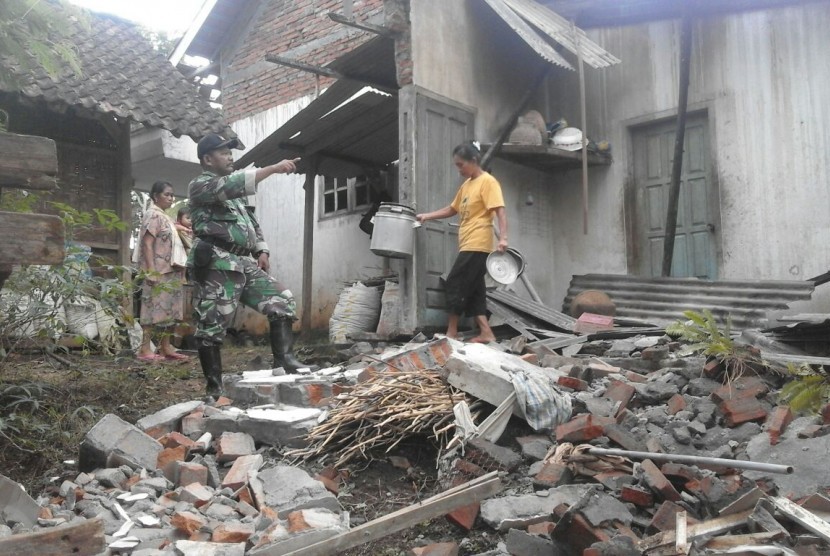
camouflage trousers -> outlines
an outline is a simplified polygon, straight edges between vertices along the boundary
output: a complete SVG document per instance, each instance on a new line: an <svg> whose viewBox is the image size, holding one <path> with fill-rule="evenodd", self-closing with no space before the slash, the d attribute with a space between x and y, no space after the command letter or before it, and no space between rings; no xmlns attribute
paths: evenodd
<svg viewBox="0 0 830 556"><path fill-rule="evenodd" d="M292 293L275 279L258 267L253 259L241 258L242 271L208 269L204 271L200 281L196 281L196 299L194 305L194 318L198 324L195 337L202 345L221 344L227 329L231 323L236 309L240 303L265 315L269 321L284 319L295 320L296 303Z"/></svg>

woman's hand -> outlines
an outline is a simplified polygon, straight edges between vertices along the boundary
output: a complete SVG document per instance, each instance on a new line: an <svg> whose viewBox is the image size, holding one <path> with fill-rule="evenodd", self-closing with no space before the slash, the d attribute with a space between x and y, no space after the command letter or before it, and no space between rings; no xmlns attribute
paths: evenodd
<svg viewBox="0 0 830 556"><path fill-rule="evenodd" d="M506 238L500 238L498 242L497 249L500 252L505 252L508 247L508 242Z"/></svg>
<svg viewBox="0 0 830 556"><path fill-rule="evenodd" d="M428 220L427 215L427 214L422 213L420 214L416 214L416 220L421 224Z"/></svg>

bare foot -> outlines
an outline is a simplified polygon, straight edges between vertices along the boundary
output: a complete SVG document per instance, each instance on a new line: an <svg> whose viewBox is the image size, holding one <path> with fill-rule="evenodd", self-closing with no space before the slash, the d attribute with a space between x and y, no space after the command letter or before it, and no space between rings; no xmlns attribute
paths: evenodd
<svg viewBox="0 0 830 556"><path fill-rule="evenodd" d="M485 344L493 342L497 341L496 340L495 336L491 337L477 336L467 341L470 343L476 343Z"/></svg>

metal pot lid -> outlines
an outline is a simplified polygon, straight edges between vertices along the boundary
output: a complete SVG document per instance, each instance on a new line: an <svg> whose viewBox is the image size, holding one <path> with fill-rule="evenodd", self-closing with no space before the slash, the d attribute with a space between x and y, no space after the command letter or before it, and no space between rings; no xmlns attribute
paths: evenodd
<svg viewBox="0 0 830 556"><path fill-rule="evenodd" d="M506 285L514 283L520 274L521 269L517 258L508 252L503 252L495 251L488 256L486 263L487 272L492 279L501 284Z"/></svg>

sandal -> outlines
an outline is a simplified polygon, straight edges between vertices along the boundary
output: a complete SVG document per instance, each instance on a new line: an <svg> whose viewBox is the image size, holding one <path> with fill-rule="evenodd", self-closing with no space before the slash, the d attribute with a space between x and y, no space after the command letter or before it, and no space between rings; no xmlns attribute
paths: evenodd
<svg viewBox="0 0 830 556"><path fill-rule="evenodd" d="M159 361L164 359L164 356L158 354L152 353L153 354L137 356L136 358L141 361L150 362Z"/></svg>
<svg viewBox="0 0 830 556"><path fill-rule="evenodd" d="M178 360L182 361L191 359L190 357L180 353L176 352L173 353L164 355L163 358L169 360Z"/></svg>

